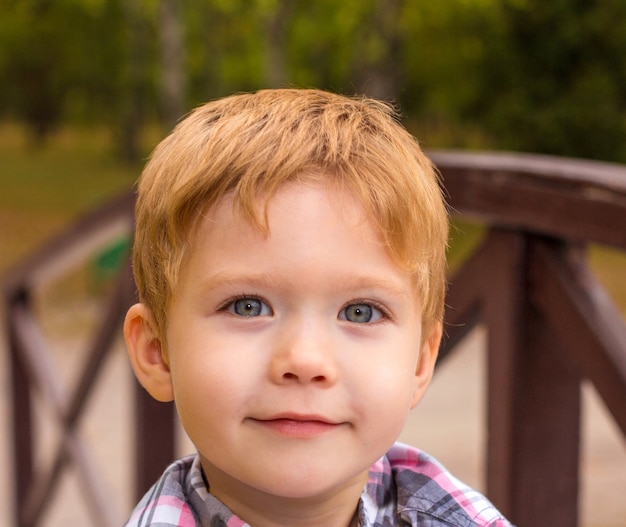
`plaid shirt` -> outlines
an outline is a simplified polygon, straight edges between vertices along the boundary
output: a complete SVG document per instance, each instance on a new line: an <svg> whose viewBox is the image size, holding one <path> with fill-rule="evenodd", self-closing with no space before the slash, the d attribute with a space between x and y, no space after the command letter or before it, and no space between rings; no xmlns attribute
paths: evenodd
<svg viewBox="0 0 626 527"><path fill-rule="evenodd" d="M424 527L512 527L486 498L457 480L432 457L411 447L396 443L387 454L371 467L368 482L362 493L358 507L359 527L419 526ZM240 519L206 489L198 456L189 456L170 465L159 480L148 492L134 510L126 527L249 527L247 523Z"/></svg>

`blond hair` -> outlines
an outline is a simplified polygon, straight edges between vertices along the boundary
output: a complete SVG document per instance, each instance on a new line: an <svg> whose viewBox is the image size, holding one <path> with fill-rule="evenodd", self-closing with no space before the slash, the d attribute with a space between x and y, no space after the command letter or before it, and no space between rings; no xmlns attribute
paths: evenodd
<svg viewBox="0 0 626 527"><path fill-rule="evenodd" d="M425 327L442 319L445 291L445 256L448 232L448 218L436 171L415 140L398 122L396 112L387 104L367 98L352 98L317 90L281 89L235 95L200 106L179 124L155 149L139 180L133 260L135 277L140 299L152 310L159 334L165 330L167 309L177 282L179 272L196 225L203 212L231 192L243 215L262 230L267 230L266 218L258 211L265 211L271 197L284 183L315 177L351 191L374 221L393 260L412 274L422 308L422 322Z"/></svg>

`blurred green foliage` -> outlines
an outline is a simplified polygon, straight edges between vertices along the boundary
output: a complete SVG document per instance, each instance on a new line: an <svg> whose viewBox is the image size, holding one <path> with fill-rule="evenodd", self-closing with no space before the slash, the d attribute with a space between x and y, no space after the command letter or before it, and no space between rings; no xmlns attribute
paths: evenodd
<svg viewBox="0 0 626 527"><path fill-rule="evenodd" d="M73 221L115 196L128 191L139 174L140 167L118 162L111 154L111 133L104 127L63 126L41 147L33 150L23 125L0 124L0 231L0 276L18 262ZM146 136L144 150L148 151L155 140Z"/></svg>
<svg viewBox="0 0 626 527"><path fill-rule="evenodd" d="M625 161L626 112L626 4L623 0L501 0L501 13L493 51L486 56L483 89L479 99L490 130L500 138L499 145L505 148L611 160Z"/></svg>
<svg viewBox="0 0 626 527"><path fill-rule="evenodd" d="M129 158L138 158L137 137L145 123L172 125L173 119L167 115L163 78L168 71L179 68L183 79L178 85L180 114L201 102L233 92L280 86L313 86L346 93L359 92L397 102L410 126L430 146L511 149L626 162L626 2L619 0L440 0L436 2L408 0L128 0L0 0L0 92L0 118L28 121L34 138L40 142L63 121L104 124L114 131L120 153ZM167 31L165 12L169 5L169 21L181 30L178 34ZM179 51L172 61L164 62L168 50Z"/></svg>

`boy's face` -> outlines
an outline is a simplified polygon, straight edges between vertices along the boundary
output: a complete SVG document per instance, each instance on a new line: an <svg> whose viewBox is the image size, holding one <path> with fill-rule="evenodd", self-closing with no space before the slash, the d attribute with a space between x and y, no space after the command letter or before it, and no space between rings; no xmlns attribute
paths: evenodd
<svg viewBox="0 0 626 527"><path fill-rule="evenodd" d="M422 339L420 308L409 275L392 262L374 225L354 198L314 183L284 186L270 201L268 212L270 234L265 236L238 213L229 198L221 202L204 216L189 251L169 310L165 347L173 394L184 427L197 448L212 492L233 508L257 496L314 499L335 496L348 491L359 494L367 480L368 469L397 439L409 410L418 402L430 379L440 338L440 325Z"/></svg>

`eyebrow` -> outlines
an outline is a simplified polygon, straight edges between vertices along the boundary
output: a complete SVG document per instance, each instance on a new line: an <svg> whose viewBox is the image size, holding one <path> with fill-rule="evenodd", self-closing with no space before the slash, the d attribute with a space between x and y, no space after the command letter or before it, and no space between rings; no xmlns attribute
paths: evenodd
<svg viewBox="0 0 626 527"><path fill-rule="evenodd" d="M412 293L411 290L402 287L394 281L370 276L348 275L337 281L342 287L349 291L368 290L373 290L382 291L392 296L404 298L410 297Z"/></svg>
<svg viewBox="0 0 626 527"><path fill-rule="evenodd" d="M239 274L226 271L215 274L199 284L198 291L210 291L221 287L234 285L254 289L258 288L267 289L288 289L290 285L282 280L277 280L275 276L266 273L256 274ZM407 299L413 295L413 291L399 285L396 281L372 276L360 276L356 273L333 278L332 281L337 287L347 291L357 292L361 290L372 290L381 291L397 298Z"/></svg>
<svg viewBox="0 0 626 527"><path fill-rule="evenodd" d="M199 284L198 289L202 291L209 291L224 286L234 285L255 288L259 287L266 288L274 288L280 285L279 281L269 274L240 274L229 272L221 272L210 276L208 279L204 280Z"/></svg>

